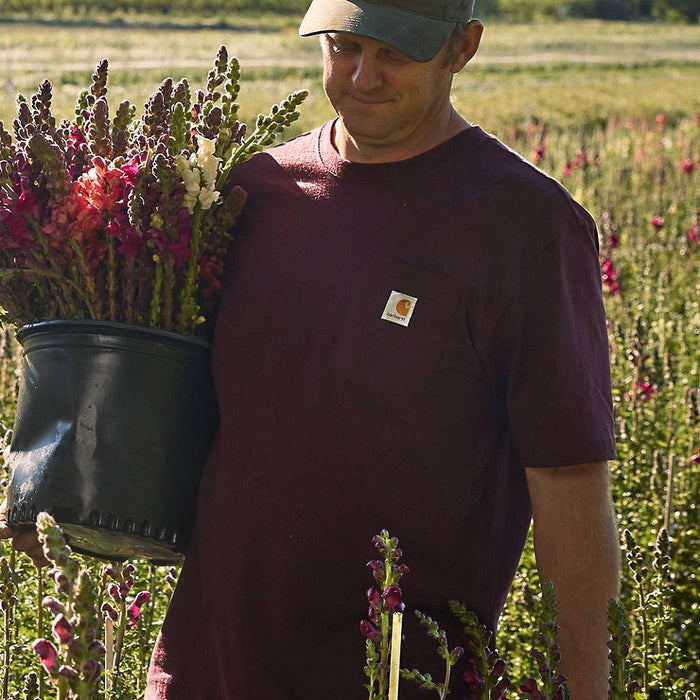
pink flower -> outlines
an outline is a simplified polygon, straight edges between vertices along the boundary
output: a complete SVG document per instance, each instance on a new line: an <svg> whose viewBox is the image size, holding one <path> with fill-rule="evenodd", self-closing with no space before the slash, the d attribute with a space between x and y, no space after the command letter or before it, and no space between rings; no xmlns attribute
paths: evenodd
<svg viewBox="0 0 700 700"><path fill-rule="evenodd" d="M49 673L55 668L57 662L57 651L52 642L46 639L38 639L32 644L32 649L39 657L41 663Z"/></svg>
<svg viewBox="0 0 700 700"><path fill-rule="evenodd" d="M538 164L543 160L544 156L544 148L541 144L540 146L536 147L535 151L534 160L535 164Z"/></svg>
<svg viewBox="0 0 700 700"><path fill-rule="evenodd" d="M563 177L564 176L570 176L572 173L572 165L571 161L567 161L562 172Z"/></svg>
<svg viewBox="0 0 700 700"><path fill-rule="evenodd" d="M70 623L65 616L65 615L61 613L55 617L52 626L52 632L55 639L61 643L66 644L70 641L72 634L72 628Z"/></svg>
<svg viewBox="0 0 700 700"><path fill-rule="evenodd" d="M657 127L662 128L664 127L667 121L667 116L663 113L658 113L655 118L655 122L657 126Z"/></svg>
<svg viewBox="0 0 700 700"><path fill-rule="evenodd" d="M682 161L681 166L683 173L688 174L692 173L694 169L694 163L692 159L688 158Z"/></svg>
<svg viewBox="0 0 700 700"><path fill-rule="evenodd" d="M690 244L697 244L700 239L700 224L694 224L687 230L687 239Z"/></svg>
<svg viewBox="0 0 700 700"><path fill-rule="evenodd" d="M661 216L656 216L652 217L651 222L652 226L658 231L664 226L665 222L664 218Z"/></svg>
<svg viewBox="0 0 700 700"><path fill-rule="evenodd" d="M133 603L127 608L127 613L129 618L128 623L130 627L135 626L140 616L141 609L150 599L150 593L147 591L141 591L136 596Z"/></svg>

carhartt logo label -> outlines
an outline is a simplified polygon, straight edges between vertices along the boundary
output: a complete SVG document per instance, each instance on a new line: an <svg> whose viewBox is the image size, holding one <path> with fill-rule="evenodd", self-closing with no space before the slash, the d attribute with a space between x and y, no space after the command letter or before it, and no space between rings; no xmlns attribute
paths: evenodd
<svg viewBox="0 0 700 700"><path fill-rule="evenodd" d="M418 298L392 290L386 305L381 318L384 320L404 326L408 326L417 302Z"/></svg>

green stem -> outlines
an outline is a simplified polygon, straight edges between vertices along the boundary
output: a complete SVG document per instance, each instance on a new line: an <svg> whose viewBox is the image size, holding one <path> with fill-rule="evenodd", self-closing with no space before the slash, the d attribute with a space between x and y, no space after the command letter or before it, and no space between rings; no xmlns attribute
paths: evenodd
<svg viewBox="0 0 700 700"><path fill-rule="evenodd" d="M44 629L44 607L42 603L44 596L44 581L42 569L38 567L37 572L38 581L37 592L38 604L37 627L37 638L42 638ZM43 670L38 674L39 696L42 700L44 700L45 692L45 678Z"/></svg>
<svg viewBox="0 0 700 700"><path fill-rule="evenodd" d="M53 279L65 284L73 290L84 304L88 310L90 316L94 318L94 310L88 298L84 296L83 291L73 280L65 278L62 274L36 268L24 268L22 272L39 276L49 279Z"/></svg>
<svg viewBox="0 0 700 700"><path fill-rule="evenodd" d="M119 623L115 645L115 658L113 676L112 692L115 697L117 696L117 687L119 678L120 668L122 657L123 646L127 623L126 600L120 600L119 619Z"/></svg>
<svg viewBox="0 0 700 700"><path fill-rule="evenodd" d="M9 688L10 662L11 640L11 633L10 629L11 625L11 619L9 605L4 612L5 642L5 646L3 655L4 659L5 670L3 680L3 685L2 700L7 700Z"/></svg>
<svg viewBox="0 0 700 700"><path fill-rule="evenodd" d="M118 312L117 307L117 296L116 298L117 283L116 266L117 268L116 253L116 246L114 238L110 236L108 241L107 284L109 315L111 321L116 321Z"/></svg>
<svg viewBox="0 0 700 700"><path fill-rule="evenodd" d="M218 178L216 184L216 190L221 192L227 181L231 170L234 165L239 162L250 147L260 135L261 131L257 126L251 135L241 144L237 148L224 165Z"/></svg>
<svg viewBox="0 0 700 700"><path fill-rule="evenodd" d="M157 255L153 255L153 260L155 264L155 270L152 295L149 313L149 326L158 328L161 314L161 293L163 282L163 266L161 258Z"/></svg>
<svg viewBox="0 0 700 700"><path fill-rule="evenodd" d="M184 274L183 285L180 297L180 307L176 324L176 331L185 334L191 334L195 325L197 313L197 304L195 299L200 257L201 235L201 223L202 211L199 202L195 207L193 214L190 247L192 255L188 261Z"/></svg>
<svg viewBox="0 0 700 700"><path fill-rule="evenodd" d="M638 592L640 604L640 609L642 620L642 642L643 646L642 651L643 658L642 671L643 675L642 682L643 688L645 693L648 692L648 677L649 673L648 652L648 624L646 612L646 601L644 593L643 582L640 580Z"/></svg>
<svg viewBox="0 0 700 700"><path fill-rule="evenodd" d="M381 700L385 700L388 689L389 655L389 613L384 612L380 614L381 624L381 637L379 687L379 696Z"/></svg>
<svg viewBox="0 0 700 700"><path fill-rule="evenodd" d="M444 686L440 693L440 700L445 700L449 692L449 688L451 672L451 665L449 657L446 660L446 668Z"/></svg>

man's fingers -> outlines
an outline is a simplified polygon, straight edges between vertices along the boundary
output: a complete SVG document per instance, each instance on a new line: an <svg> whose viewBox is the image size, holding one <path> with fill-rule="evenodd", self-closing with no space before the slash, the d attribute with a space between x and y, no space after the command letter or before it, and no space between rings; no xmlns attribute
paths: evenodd
<svg viewBox="0 0 700 700"><path fill-rule="evenodd" d="M17 550L26 553L34 562L39 567L50 564L43 554L43 548L37 537L36 529L31 528L27 528L15 531L12 540L13 547Z"/></svg>

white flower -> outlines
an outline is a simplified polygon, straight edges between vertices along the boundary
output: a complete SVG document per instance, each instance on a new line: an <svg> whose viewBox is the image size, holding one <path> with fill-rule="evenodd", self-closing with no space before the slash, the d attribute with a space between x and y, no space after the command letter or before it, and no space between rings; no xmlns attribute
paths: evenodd
<svg viewBox="0 0 700 700"><path fill-rule="evenodd" d="M175 157L175 166L178 173L183 179L185 185L186 193L183 199L183 203L191 213L198 202L203 210L209 209L219 198L220 193L215 189L219 166L222 159L214 155L215 144L213 140L199 136L197 152L192 154L187 160L181 153Z"/></svg>
<svg viewBox="0 0 700 700"><path fill-rule="evenodd" d="M199 202L203 210L209 209L213 203L217 201L220 195L220 193L212 188L201 188L199 196Z"/></svg>

